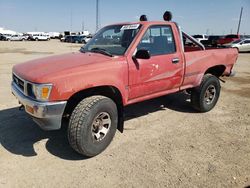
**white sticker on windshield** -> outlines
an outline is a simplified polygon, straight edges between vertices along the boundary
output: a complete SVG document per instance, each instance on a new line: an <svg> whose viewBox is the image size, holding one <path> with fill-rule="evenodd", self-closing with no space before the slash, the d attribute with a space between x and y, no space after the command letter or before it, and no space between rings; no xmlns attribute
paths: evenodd
<svg viewBox="0 0 250 188"><path fill-rule="evenodd" d="M130 25L126 25L122 26L121 30L126 30L137 29L138 28L140 24L134 24Z"/></svg>

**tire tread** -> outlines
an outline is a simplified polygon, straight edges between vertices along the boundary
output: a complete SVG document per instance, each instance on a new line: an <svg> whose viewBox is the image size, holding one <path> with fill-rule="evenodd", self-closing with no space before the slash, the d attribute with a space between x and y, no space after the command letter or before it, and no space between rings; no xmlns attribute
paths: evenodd
<svg viewBox="0 0 250 188"><path fill-rule="evenodd" d="M95 96L88 97L82 100L76 107L72 113L70 120L69 126L68 137L69 143L73 149L82 154L82 153L86 153L80 146L79 140L80 142L81 138L81 125L84 124L85 121L90 112L91 108L101 100L102 100L108 97L97 95Z"/></svg>
<svg viewBox="0 0 250 188"><path fill-rule="evenodd" d="M203 77L200 85L192 90L191 97L191 103L194 109L201 112L206 112L206 110L202 107L201 100L201 95L200 95L204 86L209 79L216 78L217 80L217 77L211 74L205 74ZM220 85L219 86L220 88Z"/></svg>

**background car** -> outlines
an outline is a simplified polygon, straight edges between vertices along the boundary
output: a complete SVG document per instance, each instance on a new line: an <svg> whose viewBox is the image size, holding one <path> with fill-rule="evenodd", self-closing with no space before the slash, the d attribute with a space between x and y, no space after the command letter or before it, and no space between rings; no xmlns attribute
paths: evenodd
<svg viewBox="0 0 250 188"><path fill-rule="evenodd" d="M208 40L201 40L200 42L204 45L210 47L217 47L218 44L217 43L218 40L224 37L220 35L212 35L208 37Z"/></svg>
<svg viewBox="0 0 250 188"><path fill-rule="evenodd" d="M225 46L230 47L237 48L239 52L250 52L250 39L240 39L238 40L233 42Z"/></svg>
<svg viewBox="0 0 250 188"><path fill-rule="evenodd" d="M43 41L48 40L49 40L49 39L48 35L47 35L43 33L32 33L30 34L29 35L29 40L31 40L40 41L38 40L42 41L43 39Z"/></svg>
<svg viewBox="0 0 250 188"><path fill-rule="evenodd" d="M17 35L13 35L8 39L11 41L22 41L26 40L26 37L25 36L16 34Z"/></svg>
<svg viewBox="0 0 250 188"><path fill-rule="evenodd" d="M193 39L194 38L200 42L205 40L209 40L208 39L207 35L203 34L201 35L193 35Z"/></svg>
<svg viewBox="0 0 250 188"><path fill-rule="evenodd" d="M72 41L70 42L75 43L84 43L84 40L85 36L81 35L77 35L72 37Z"/></svg>
<svg viewBox="0 0 250 188"><path fill-rule="evenodd" d="M87 36L83 38L83 42L81 42L85 44L93 37L90 35L88 36Z"/></svg>
<svg viewBox="0 0 250 188"><path fill-rule="evenodd" d="M230 34L228 35L227 35L223 38L217 40L217 44L220 45L228 44L232 42L240 39L240 35L234 34Z"/></svg>
<svg viewBox="0 0 250 188"><path fill-rule="evenodd" d="M65 42L65 38L68 36L66 35L63 36L62 34L60 37L60 41L63 42Z"/></svg>
<svg viewBox="0 0 250 188"><path fill-rule="evenodd" d="M64 42L72 42L75 35L68 35L66 36L65 37Z"/></svg>
<svg viewBox="0 0 250 188"><path fill-rule="evenodd" d="M0 34L0 40L5 40L6 39L4 35Z"/></svg>
<svg viewBox="0 0 250 188"><path fill-rule="evenodd" d="M3 34L3 40L7 40L6 41L10 40L10 39L12 35L10 34Z"/></svg>

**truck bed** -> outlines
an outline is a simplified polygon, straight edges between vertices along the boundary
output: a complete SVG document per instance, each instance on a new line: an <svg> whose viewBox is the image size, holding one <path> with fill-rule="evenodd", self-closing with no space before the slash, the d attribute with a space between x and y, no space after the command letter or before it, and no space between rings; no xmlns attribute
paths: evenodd
<svg viewBox="0 0 250 188"><path fill-rule="evenodd" d="M220 66L223 72L222 76L229 76L233 67L233 66L236 61L238 56L238 52L237 49L229 48L222 48L220 49L216 48L211 48L204 50L194 50L194 48L190 51L188 51L184 52L184 54L186 62L184 79L182 89L193 87L195 87L199 85L204 74L210 67L219 66ZM193 47L189 48L190 49Z"/></svg>

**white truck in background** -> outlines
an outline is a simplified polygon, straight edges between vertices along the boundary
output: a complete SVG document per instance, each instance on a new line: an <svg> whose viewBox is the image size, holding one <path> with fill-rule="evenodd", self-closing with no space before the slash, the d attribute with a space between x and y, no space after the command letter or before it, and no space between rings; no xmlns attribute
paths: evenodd
<svg viewBox="0 0 250 188"><path fill-rule="evenodd" d="M51 39L59 39L61 34L60 32L48 32L48 36L49 35Z"/></svg>
<svg viewBox="0 0 250 188"><path fill-rule="evenodd" d="M203 40L208 40L208 36L204 34L200 35L195 35L191 36L194 38L199 42L203 41L201 40L205 41Z"/></svg>
<svg viewBox="0 0 250 188"><path fill-rule="evenodd" d="M41 41L45 41L50 40L49 34L48 34L44 32L27 32L27 33L29 36L29 40Z"/></svg>

